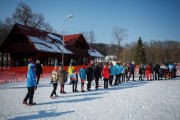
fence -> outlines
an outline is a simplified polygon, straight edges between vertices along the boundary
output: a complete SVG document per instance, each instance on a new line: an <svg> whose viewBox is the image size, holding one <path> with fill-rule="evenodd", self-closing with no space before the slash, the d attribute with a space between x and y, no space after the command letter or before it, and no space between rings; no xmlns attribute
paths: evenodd
<svg viewBox="0 0 180 120"><path fill-rule="evenodd" d="M26 80L26 78L27 66L17 66L17 67L1 68L0 69L0 84L6 83L17 82ZM51 75L50 74L54 68L54 66L43 66L43 76L41 77L46 78L47 78ZM135 71L135 76L138 76L139 68L139 66L136 66ZM175 67L177 67L177 75L180 75L180 65ZM75 66L77 70L78 72L80 68L80 66ZM68 67L69 66L65 66L64 68L67 72Z"/></svg>

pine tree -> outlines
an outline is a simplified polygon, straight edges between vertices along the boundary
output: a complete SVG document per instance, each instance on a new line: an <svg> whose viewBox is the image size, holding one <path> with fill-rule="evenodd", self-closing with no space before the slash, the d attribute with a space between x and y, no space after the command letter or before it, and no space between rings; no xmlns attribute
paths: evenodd
<svg viewBox="0 0 180 120"><path fill-rule="evenodd" d="M141 65L139 64L144 63L145 65L146 61L146 54L144 45L141 39L141 37L139 37L139 39L137 43L135 57L135 63Z"/></svg>

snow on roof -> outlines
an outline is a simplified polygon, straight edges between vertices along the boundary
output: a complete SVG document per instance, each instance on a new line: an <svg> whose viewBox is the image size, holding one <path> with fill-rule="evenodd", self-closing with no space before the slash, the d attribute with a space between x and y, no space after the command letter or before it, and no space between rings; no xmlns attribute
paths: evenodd
<svg viewBox="0 0 180 120"><path fill-rule="evenodd" d="M50 33L47 34L50 38L58 40L61 42L63 41L60 37Z"/></svg>
<svg viewBox="0 0 180 120"><path fill-rule="evenodd" d="M92 49L88 49L88 54L93 57L105 57L97 51L98 50Z"/></svg>
<svg viewBox="0 0 180 120"><path fill-rule="evenodd" d="M36 49L42 51L51 52L62 53L63 50L65 54L71 54L73 53L66 48L64 47L63 46L60 41L52 42L53 41L48 38L49 37L45 38L46 39L36 37L28 36L30 42L33 43Z"/></svg>
<svg viewBox="0 0 180 120"><path fill-rule="evenodd" d="M117 58L115 55L109 55L104 58L107 60L113 60Z"/></svg>

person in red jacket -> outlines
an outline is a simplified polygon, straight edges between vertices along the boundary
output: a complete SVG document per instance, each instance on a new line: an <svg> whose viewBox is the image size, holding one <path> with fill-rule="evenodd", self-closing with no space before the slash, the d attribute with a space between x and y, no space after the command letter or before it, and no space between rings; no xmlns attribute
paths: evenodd
<svg viewBox="0 0 180 120"><path fill-rule="evenodd" d="M108 86L108 83L110 75L110 70L108 64L107 62L103 69L103 73L102 73L104 77L104 88L106 88L107 90Z"/></svg>
<svg viewBox="0 0 180 120"><path fill-rule="evenodd" d="M145 68L147 81L152 80L152 66L151 68L150 64L147 64ZM150 80L149 78L150 75Z"/></svg>

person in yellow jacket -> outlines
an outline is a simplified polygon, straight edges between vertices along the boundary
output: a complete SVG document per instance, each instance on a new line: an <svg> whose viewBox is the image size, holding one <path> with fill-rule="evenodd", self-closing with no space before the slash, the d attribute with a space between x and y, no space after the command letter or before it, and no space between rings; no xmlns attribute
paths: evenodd
<svg viewBox="0 0 180 120"><path fill-rule="evenodd" d="M71 63L70 66L68 68L68 72L70 79L70 84L72 84L72 79L71 81L72 75L72 73L74 72L74 68Z"/></svg>

